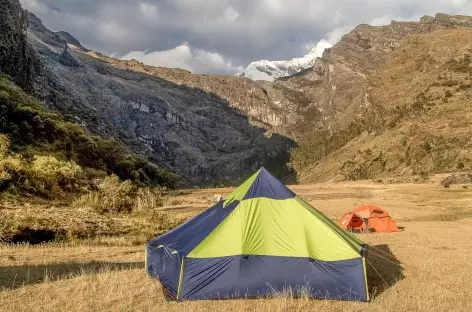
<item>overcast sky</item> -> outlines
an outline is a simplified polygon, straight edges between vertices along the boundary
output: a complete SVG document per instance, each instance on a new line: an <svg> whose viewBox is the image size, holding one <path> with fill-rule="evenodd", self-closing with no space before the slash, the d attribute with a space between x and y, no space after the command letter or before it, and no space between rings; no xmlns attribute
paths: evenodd
<svg viewBox="0 0 472 312"><path fill-rule="evenodd" d="M374 25L389 24L391 20L417 20L424 15L433 15L439 12L443 13L472 15L472 0L265 0L20 0L24 8L36 14L48 28L55 31L64 30L76 37L85 47L115 57L135 58L148 64L157 66L178 67L201 73L235 73L242 70L252 61L264 59L271 60L282 60L303 56L323 38L333 44L357 24L364 23Z"/></svg>

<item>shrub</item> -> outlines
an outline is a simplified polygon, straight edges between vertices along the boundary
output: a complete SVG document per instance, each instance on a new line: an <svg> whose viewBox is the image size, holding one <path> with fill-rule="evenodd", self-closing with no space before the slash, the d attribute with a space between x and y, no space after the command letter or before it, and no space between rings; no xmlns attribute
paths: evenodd
<svg viewBox="0 0 472 312"><path fill-rule="evenodd" d="M34 179L42 181L50 185L58 185L66 189L71 188L80 177L81 177L82 171L81 167L77 165L74 161L61 161L51 156L35 156L29 169L29 176Z"/></svg>
<svg viewBox="0 0 472 312"><path fill-rule="evenodd" d="M451 91L449 90L448 89L445 93L445 97L448 98L452 97L453 95Z"/></svg>
<svg viewBox="0 0 472 312"><path fill-rule="evenodd" d="M121 181L115 174L104 179L102 183L98 185L98 190L83 195L76 200L72 205L76 207L84 207L95 211L101 214L108 213L115 214L124 212L128 213L133 212L142 213L164 206L168 199L164 194L165 188L139 188L129 180Z"/></svg>
<svg viewBox="0 0 472 312"><path fill-rule="evenodd" d="M134 211L139 212L164 206L166 202L166 198L165 197L162 189L158 188L150 189L152 188L140 188L137 192L135 201L134 206Z"/></svg>
<svg viewBox="0 0 472 312"><path fill-rule="evenodd" d="M447 81L442 84L443 86L452 87L457 85L460 83L456 80L449 80Z"/></svg>
<svg viewBox="0 0 472 312"><path fill-rule="evenodd" d="M75 191L78 183L82 182L83 175L82 168L72 161L61 161L51 156L37 156L33 155L31 159L26 159L20 155L11 152L9 149L10 144L8 138L4 135L0 135L0 181L4 184L10 184L19 190L23 190L33 194L51 197L57 195L63 191Z"/></svg>
<svg viewBox="0 0 472 312"><path fill-rule="evenodd" d="M110 213L131 212L133 207L133 193L135 192L135 188L129 180L122 182L120 180L115 174L104 179L104 181L98 186L99 190L98 191L89 193L82 196L74 202L74 206L87 207L99 213Z"/></svg>

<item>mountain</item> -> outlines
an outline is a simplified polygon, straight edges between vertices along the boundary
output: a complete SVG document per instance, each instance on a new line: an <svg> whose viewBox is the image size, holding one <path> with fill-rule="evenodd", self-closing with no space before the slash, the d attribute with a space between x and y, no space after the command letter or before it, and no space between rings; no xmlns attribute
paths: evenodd
<svg viewBox="0 0 472 312"><path fill-rule="evenodd" d="M423 179L432 173L471 170L472 127L471 97L472 17L440 14L422 17L419 22L396 22L383 26L359 25L319 57L309 56L293 63L300 68L293 74L268 81L233 76L193 74L184 70L148 66L135 60L118 60L89 50L70 34L48 30L37 17L30 13L20 13L17 0L0 0L0 4L12 12L9 19L0 19L1 27L10 31L0 33L0 69L41 101L43 106L65 120L79 126L85 133L106 139L122 147L127 152L165 171L179 174L193 184L237 183L259 167L264 166L281 178L296 178L298 182L367 179Z"/></svg>
<svg viewBox="0 0 472 312"><path fill-rule="evenodd" d="M316 59L317 58L322 56L324 50L330 48L332 45L328 42L322 39L317 45L317 46L311 49L308 54L300 58L294 58L290 60L280 61L274 61L262 60L253 62L248 65L244 72L236 74L236 76L247 77L253 80L259 80L274 81L274 79L293 75L305 69L307 69L313 66Z"/></svg>
<svg viewBox="0 0 472 312"><path fill-rule="evenodd" d="M304 94L315 112L299 122L297 143L300 147L292 154L292 163L298 175L299 181L306 182L336 179L379 179L393 176L402 179L421 179L429 174L472 169L472 161L470 154L472 131L472 118L470 102L472 95L471 85L472 17L438 14L434 17L425 16L418 22L393 22L385 26L360 25L345 36L319 59L312 68L290 77L281 78L275 82Z"/></svg>
<svg viewBox="0 0 472 312"><path fill-rule="evenodd" d="M29 12L19 13L21 8L16 0L1 0L2 5L14 5L4 11L13 16L20 15L26 22L14 28L27 39L27 43L11 43L15 49L31 49L31 55L38 60L40 71L30 83L37 97L45 107L80 125L86 132L115 141L129 151L169 171L178 173L194 184L235 183L261 166L271 168L281 179L291 174L285 165L289 162L289 150L297 145L276 129L287 122L291 115L290 110L296 105L285 99L278 89L253 82L248 79L228 76L209 76L192 74L185 71L161 68L143 67L136 61L123 61L104 57L85 48L70 34L63 32L53 32L46 28L36 16ZM16 72L6 67L8 73L24 75L25 71ZM8 55L5 64L13 60ZM7 43L11 36L4 36ZM25 53L16 53L20 57Z"/></svg>

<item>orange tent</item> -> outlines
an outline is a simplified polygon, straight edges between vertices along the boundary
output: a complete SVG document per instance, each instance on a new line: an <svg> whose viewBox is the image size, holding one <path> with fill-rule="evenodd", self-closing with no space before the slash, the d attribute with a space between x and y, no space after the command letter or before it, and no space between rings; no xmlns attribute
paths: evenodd
<svg viewBox="0 0 472 312"><path fill-rule="evenodd" d="M400 231L390 216L388 212L381 208L377 206L373 205L364 205L359 207L344 215L338 222L338 223L343 229L356 232L398 232Z"/></svg>

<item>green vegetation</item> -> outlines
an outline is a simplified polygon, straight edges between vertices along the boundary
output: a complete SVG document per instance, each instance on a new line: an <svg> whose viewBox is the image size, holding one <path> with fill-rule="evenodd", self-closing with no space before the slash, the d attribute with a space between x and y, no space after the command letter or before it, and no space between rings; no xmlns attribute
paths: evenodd
<svg viewBox="0 0 472 312"><path fill-rule="evenodd" d="M79 185L85 185L86 177L81 167L77 165L74 161L61 161L51 156L38 156L34 155L29 159L10 151L10 141L6 135L0 135L0 191L8 188L12 192L20 191L25 193L48 197L56 197L63 191L71 192L79 189Z"/></svg>
<svg viewBox="0 0 472 312"><path fill-rule="evenodd" d="M8 185L13 186L18 189L40 195L48 194L56 190L70 191L81 185L80 180L87 181L113 173L123 180L129 180L137 186L163 186L174 187L179 179L177 175L162 169L139 157L128 152L116 141L102 139L88 134L77 124L65 121L58 115L44 108L38 101L18 87L5 76L0 76L0 131L8 136L2 136L2 164L3 168L0 183L0 187Z"/></svg>
<svg viewBox="0 0 472 312"><path fill-rule="evenodd" d="M301 144L300 147L293 149L291 155L291 162L296 172L301 172L309 166L314 165L322 159L341 148L363 132L364 128L361 124L351 123L347 128L339 131L332 134L328 131L320 131L312 135L310 140L304 144Z"/></svg>

